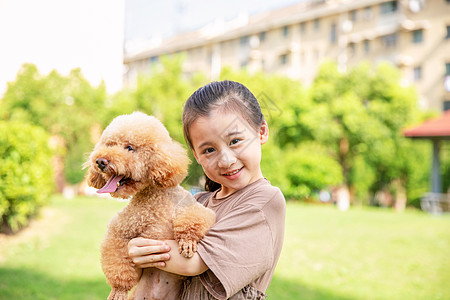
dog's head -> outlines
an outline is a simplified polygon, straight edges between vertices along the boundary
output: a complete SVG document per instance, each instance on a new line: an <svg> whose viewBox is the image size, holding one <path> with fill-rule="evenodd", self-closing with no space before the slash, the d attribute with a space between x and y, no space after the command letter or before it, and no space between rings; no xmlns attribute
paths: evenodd
<svg viewBox="0 0 450 300"><path fill-rule="evenodd" d="M163 124L157 118L138 112L128 115L122 115L117 117L107 126L85 165L89 170L87 178L88 185L100 189L98 193L109 193L114 197L128 198L143 189L149 186L164 188L176 186L187 176L187 169L190 162L185 149L178 143L172 140Z"/></svg>

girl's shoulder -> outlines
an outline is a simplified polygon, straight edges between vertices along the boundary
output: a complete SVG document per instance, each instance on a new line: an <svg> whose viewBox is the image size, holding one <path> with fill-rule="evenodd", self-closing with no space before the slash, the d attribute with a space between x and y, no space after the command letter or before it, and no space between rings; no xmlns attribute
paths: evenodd
<svg viewBox="0 0 450 300"><path fill-rule="evenodd" d="M281 206L285 206L285 200L284 196L279 188L275 186L271 185L270 181L264 178L262 178L256 182L248 189L241 195L243 201L248 204L262 211L266 206L273 206L277 207Z"/></svg>
<svg viewBox="0 0 450 300"><path fill-rule="evenodd" d="M252 192L253 193L261 194L266 196L272 198L272 197L281 198L284 200L284 196L279 188L271 184L270 181L265 178L262 178L256 183Z"/></svg>
<svg viewBox="0 0 450 300"><path fill-rule="evenodd" d="M204 204L207 199L212 193L207 191L202 191L204 192L199 192L195 194L194 193L194 197L197 201L198 202L202 204Z"/></svg>

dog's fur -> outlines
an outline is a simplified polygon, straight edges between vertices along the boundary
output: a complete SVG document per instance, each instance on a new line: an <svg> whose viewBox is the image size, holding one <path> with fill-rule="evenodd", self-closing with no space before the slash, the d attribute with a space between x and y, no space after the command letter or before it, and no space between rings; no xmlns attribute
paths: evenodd
<svg viewBox="0 0 450 300"><path fill-rule="evenodd" d="M110 221L101 248L101 264L108 282L112 289L108 300L125 300L129 290L139 282L138 273L127 252L127 243L135 237L141 237L161 240L168 239L176 239L179 243L179 252L186 257L191 257L196 250L196 244L203 237L214 222L214 213L196 202L189 192L178 186L186 176L189 163L185 148L171 139L168 132L160 121L143 113L136 112L129 115L117 116L104 131L85 165L89 170L87 181L90 186L100 189L109 183L115 175L125 176L120 182L114 183L118 190L110 192L113 197L130 198L129 204ZM146 282L154 282L146 295L146 299L177 299L182 277L155 269L148 269L154 278Z"/></svg>

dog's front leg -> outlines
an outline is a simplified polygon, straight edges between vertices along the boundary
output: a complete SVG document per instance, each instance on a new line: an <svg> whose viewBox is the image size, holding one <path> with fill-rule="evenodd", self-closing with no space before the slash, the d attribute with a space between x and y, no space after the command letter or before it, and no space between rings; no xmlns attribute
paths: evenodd
<svg viewBox="0 0 450 300"><path fill-rule="evenodd" d="M197 249L197 242L204 237L206 233L215 221L215 216L214 212L198 203L196 203L190 206L185 207L177 213L176 217L173 222L174 226L174 235L179 244L179 252L185 257L189 258L193 256Z"/></svg>
<svg viewBox="0 0 450 300"><path fill-rule="evenodd" d="M137 284L138 278L138 273L131 260L128 256L127 248L128 240L118 237L111 236L107 234L103 241L101 249L101 260L102 268L108 283L112 289L110 294L107 300L126 300L128 291Z"/></svg>

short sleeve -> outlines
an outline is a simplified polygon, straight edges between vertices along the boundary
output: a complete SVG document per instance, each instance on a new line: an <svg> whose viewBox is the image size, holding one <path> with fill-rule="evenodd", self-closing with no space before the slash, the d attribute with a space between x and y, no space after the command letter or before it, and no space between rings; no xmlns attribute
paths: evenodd
<svg viewBox="0 0 450 300"><path fill-rule="evenodd" d="M209 270L201 275L200 278L206 289L215 297L219 299L226 299L233 295L245 286L262 275L271 268L274 258L273 239L271 229L266 219L265 213L257 206L249 204L251 199L246 204L235 208L224 217L217 222L209 231L206 237L198 244L198 253L209 268Z"/></svg>

